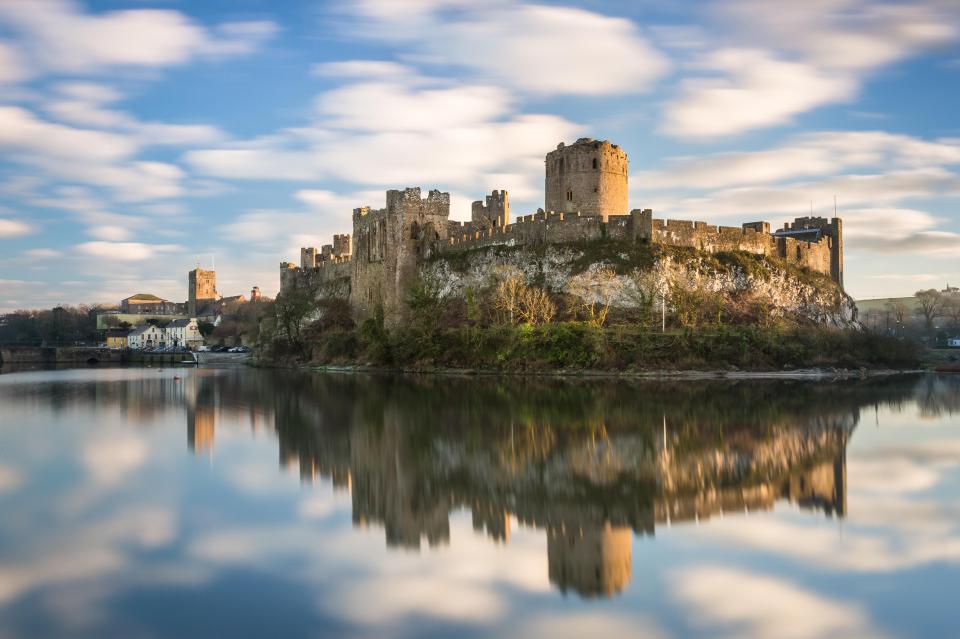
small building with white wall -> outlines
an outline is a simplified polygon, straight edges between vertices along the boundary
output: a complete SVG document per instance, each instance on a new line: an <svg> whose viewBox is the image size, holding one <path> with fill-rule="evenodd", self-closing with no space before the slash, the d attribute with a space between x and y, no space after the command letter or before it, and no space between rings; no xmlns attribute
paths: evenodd
<svg viewBox="0 0 960 639"><path fill-rule="evenodd" d="M191 318L187 319L179 319L171 322L164 328L165 340L167 346L183 347L194 348L203 344L203 338L199 326L197 318Z"/></svg>
<svg viewBox="0 0 960 639"><path fill-rule="evenodd" d="M130 332L127 339L129 349L135 349L154 348L164 345L165 341L164 330L152 324L145 324L134 328Z"/></svg>

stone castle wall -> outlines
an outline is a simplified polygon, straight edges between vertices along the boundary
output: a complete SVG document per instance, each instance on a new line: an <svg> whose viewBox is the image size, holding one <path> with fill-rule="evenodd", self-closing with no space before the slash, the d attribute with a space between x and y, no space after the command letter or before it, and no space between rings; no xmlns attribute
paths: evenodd
<svg viewBox="0 0 960 639"><path fill-rule="evenodd" d="M451 236L442 251L460 250L493 245L518 245L532 243L559 243L607 239L642 241L667 245L688 247L712 253L728 251L742 251L772 257L834 277L834 259L836 244L832 237L824 236L814 242L788 237L777 237L761 229L769 229L768 223L747 223L739 227L717 226L697 221L652 219L652 210L633 210L628 216L608 216L606 223L603 218L575 213L540 213L519 217L516 223L499 228L457 234L459 227L451 225Z"/></svg>
<svg viewBox="0 0 960 639"><path fill-rule="evenodd" d="M419 188L386 191L386 208L375 210L364 208L355 209L353 214L355 249L353 257L350 301L359 317L369 317L378 305L382 305L385 316L393 318L400 316L406 283L412 281L419 261L429 255L447 240L450 199L449 194L432 189L424 199Z"/></svg>

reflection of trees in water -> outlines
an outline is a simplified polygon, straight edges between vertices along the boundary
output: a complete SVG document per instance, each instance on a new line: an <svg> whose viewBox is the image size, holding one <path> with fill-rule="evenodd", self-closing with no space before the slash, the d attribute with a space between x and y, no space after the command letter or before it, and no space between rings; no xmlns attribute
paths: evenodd
<svg viewBox="0 0 960 639"><path fill-rule="evenodd" d="M921 416L930 418L945 415L950 415L960 412L960 375L929 375L921 377L916 385L914 396Z"/></svg>

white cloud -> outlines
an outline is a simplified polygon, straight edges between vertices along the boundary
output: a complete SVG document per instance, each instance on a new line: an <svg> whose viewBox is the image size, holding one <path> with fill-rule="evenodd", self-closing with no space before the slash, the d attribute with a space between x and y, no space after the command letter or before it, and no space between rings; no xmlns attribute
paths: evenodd
<svg viewBox="0 0 960 639"><path fill-rule="evenodd" d="M852 169L872 167L895 168L916 168L960 164L960 142L951 139L927 140L911 136L880 131L824 131L798 135L775 147L767 150L730 152L668 159L664 169L642 172L634 176L644 191L673 188L708 189L745 184L753 185L842 172Z"/></svg>
<svg viewBox="0 0 960 639"><path fill-rule="evenodd" d="M23 255L28 258L38 260L45 260L54 258L60 256L60 252L53 249L45 248L35 248L33 249L29 249L23 252Z"/></svg>
<svg viewBox="0 0 960 639"><path fill-rule="evenodd" d="M834 195L838 199L848 251L866 250L881 254L951 254L960 246L960 234L943 228L948 221L921 209L899 205L905 201L949 197L960 192L960 176L952 166L960 164L960 143L953 139L930 140L880 131L826 131L798 135L770 149L668 159L664 168L635 174L635 188L663 217L707 219L733 218L740 221L750 218L767 219L777 225L777 216L793 217L808 214L812 202L815 215L833 216ZM828 176L818 180L804 181L797 179L812 176ZM846 173L858 170L877 171L868 173Z"/></svg>
<svg viewBox="0 0 960 639"><path fill-rule="evenodd" d="M715 628L719 625L729 631L730 635L747 639L776 636L781 639L839 639L849 637L881 637L880 633L874 630L864 612L855 605L818 595L786 580L737 569L718 566L707 566L676 571L670 580L673 594L688 608L689 617L702 626Z"/></svg>
<svg viewBox="0 0 960 639"><path fill-rule="evenodd" d="M423 121L413 114L403 125L415 128L407 131L375 131L361 134L327 129L293 129L275 135L213 149L192 151L185 154L186 161L196 170L219 177L241 179L315 180L337 178L358 184L379 185L395 188L401 185L445 185L475 188L486 181L484 176L494 174L530 176L542 172L543 150L552 148L558 140L571 139L579 130L578 126L560 117L547 115L516 115L504 120L476 121L481 110L492 113L488 106L474 109L468 118L459 115L443 116L462 125L419 130ZM376 110L379 126L389 126L386 111ZM419 101L404 89L397 97L407 96L412 102ZM510 183L489 186L512 189Z"/></svg>
<svg viewBox="0 0 960 639"><path fill-rule="evenodd" d="M746 186L723 189L694 197L654 198L658 209L683 216L695 215L709 219L734 216L739 217L776 214L797 215L808 214L811 201L816 205L815 213L823 213L827 204L832 215L833 196L837 195L841 207L850 208L860 205L889 205L906 199L930 197L956 192L960 187L960 176L940 168L904 170L862 175L840 175L816 181L764 186Z"/></svg>
<svg viewBox="0 0 960 639"><path fill-rule="evenodd" d="M78 245L77 250L84 254L108 260L125 261L141 261L152 257L160 253L178 252L182 250L180 246L167 244L149 244L134 242L91 241Z"/></svg>
<svg viewBox="0 0 960 639"><path fill-rule="evenodd" d="M0 239L23 236L34 232L33 227L22 221L11 219L0 218Z"/></svg>
<svg viewBox="0 0 960 639"><path fill-rule="evenodd" d="M87 232L91 236L101 240L120 242L131 239L132 234L130 229L126 227L113 225L97 225L89 228Z"/></svg>
<svg viewBox="0 0 960 639"><path fill-rule="evenodd" d="M18 107L0 106L0 148L4 147L19 151L41 155L46 158L52 158L86 162L109 162L129 157L136 149L136 144L126 137L104 132L73 128L41 120L28 111Z"/></svg>
<svg viewBox="0 0 960 639"><path fill-rule="evenodd" d="M184 194L183 180L186 174L176 165L161 162L131 161L116 164L68 162L64 160L35 156L24 160L51 174L69 182L76 182L109 188L116 199L122 202L138 202L150 200L177 197Z"/></svg>
<svg viewBox="0 0 960 639"><path fill-rule="evenodd" d="M773 12L765 0L731 0L718 5L717 11L724 23L734 33L777 49L799 55L818 66L851 69L868 69L896 62L925 48L951 42L957 35L960 9L955 3L934 0L912 0L908 2L878 2L871 0L817 0L813 2L780 3Z"/></svg>
<svg viewBox="0 0 960 639"><path fill-rule="evenodd" d="M275 24L262 22L223 24L211 31L196 23L180 12L170 10L136 9L94 14L85 13L78 3L67 0L33 0L29 2L0 2L0 21L21 36L23 49L34 63L54 72L83 73L96 71L114 66L130 66L151 67L181 64L198 55L235 55L249 52L276 31Z"/></svg>
<svg viewBox="0 0 960 639"><path fill-rule="evenodd" d="M385 79L396 80L402 78L406 81L417 78L416 70L410 66L391 61L373 60L348 60L316 64L312 68L313 75L342 78Z"/></svg>
<svg viewBox="0 0 960 639"><path fill-rule="evenodd" d="M74 82L61 84L57 88L63 97L46 101L43 107L49 114L62 122L82 126L105 129L130 134L139 145L189 145L214 143L225 139L225 134L216 126L197 124L174 124L158 122L143 122L122 111L107 109L105 105L120 100L123 96L111 87L99 84Z"/></svg>
<svg viewBox="0 0 960 639"><path fill-rule="evenodd" d="M632 21L577 8L503 2L477 4L464 2L438 2L430 0L413 3L365 2L355 6L361 14L382 21L381 28L365 24L359 33L367 37L393 39L412 47L415 59L428 63L453 64L471 68L486 76L507 84L519 91L552 95L595 95L639 93L648 90L669 68L668 60L648 43ZM438 11L453 6L458 11L449 13Z"/></svg>
<svg viewBox="0 0 960 639"><path fill-rule="evenodd" d="M869 0L818 0L814 2L779 3L775 11L764 0L736 0L716 4L711 14L719 19L719 29L712 39L714 50L691 62L690 66L698 76L682 81L680 95L665 105L661 129L678 137L705 138L727 136L750 130L789 123L795 116L823 105L852 100L869 72L935 46L951 42L957 36L960 13L954 4L928 0L900 4L873 2Z"/></svg>
<svg viewBox="0 0 960 639"><path fill-rule="evenodd" d="M318 110L326 118L325 122L332 127L365 131L427 131L476 125L498 118L507 112L510 101L509 96L501 89L484 86L465 86L449 88L415 90L400 84L382 83L359 83L326 92L317 99Z"/></svg>
<svg viewBox="0 0 960 639"><path fill-rule="evenodd" d="M844 230L848 248L855 250L869 250L883 255L908 254L941 254L945 256L956 255L960 248L960 234L950 231L938 230L934 228L943 222L926 212L913 209L904 209L864 208L843 210Z"/></svg>
<svg viewBox="0 0 960 639"><path fill-rule="evenodd" d="M30 75L19 53L13 48L0 40L0 84L17 82L26 79Z"/></svg>
<svg viewBox="0 0 960 639"><path fill-rule="evenodd" d="M662 131L680 137L701 138L731 135L751 129L788 123L795 115L827 103L850 100L856 95L857 85L849 76L819 69L811 65L782 59L762 50L724 49L706 55L698 64L698 68L715 75L684 80L680 86L680 96L665 105Z"/></svg>

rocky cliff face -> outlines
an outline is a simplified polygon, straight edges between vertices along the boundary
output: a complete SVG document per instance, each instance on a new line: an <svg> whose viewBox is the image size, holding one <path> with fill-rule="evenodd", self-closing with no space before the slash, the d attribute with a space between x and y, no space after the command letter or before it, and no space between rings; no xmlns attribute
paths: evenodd
<svg viewBox="0 0 960 639"><path fill-rule="evenodd" d="M482 247L459 253L437 255L420 267L420 276L434 285L444 297L463 297L468 289L478 290L488 285L505 269L521 273L528 284L541 286L554 293L572 293L571 283L578 278L592 278L602 271L613 272L610 288L614 307L629 309L636 305L641 291L659 300L661 293L679 289L720 294L731 301L749 299L766 306L773 318L792 318L817 324L845 328L859 327L855 302L826 276L783 265L767 258L748 256L727 260L720 256L694 251L680 251L648 246L642 256L610 245L602 251L594 251L593 243Z"/></svg>

